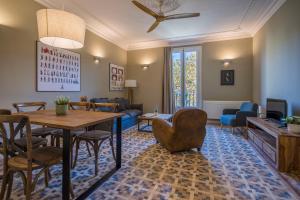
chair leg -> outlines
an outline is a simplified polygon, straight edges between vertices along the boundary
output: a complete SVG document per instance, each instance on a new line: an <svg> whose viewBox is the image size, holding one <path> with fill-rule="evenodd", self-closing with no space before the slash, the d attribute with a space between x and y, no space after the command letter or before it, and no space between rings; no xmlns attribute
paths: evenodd
<svg viewBox="0 0 300 200"><path fill-rule="evenodd" d="M14 172L10 172L9 175L8 184L8 188L6 196L6 200L9 200L11 195L12 188L14 175Z"/></svg>
<svg viewBox="0 0 300 200"><path fill-rule="evenodd" d="M27 173L27 177L26 190L26 200L30 200L31 196L32 188L32 171L28 171Z"/></svg>
<svg viewBox="0 0 300 200"><path fill-rule="evenodd" d="M86 142L86 147L90 158L92 156L90 151L88 142Z"/></svg>
<svg viewBox="0 0 300 200"><path fill-rule="evenodd" d="M115 151L114 150L113 139L111 136L110 140L110 144L113 156L114 160L116 160Z"/></svg>
<svg viewBox="0 0 300 200"><path fill-rule="evenodd" d="M75 150L75 156L74 160L72 164L72 169L74 169L77 163L78 153L78 152L80 145L80 140L78 139L76 139L76 143L75 141L76 145Z"/></svg>
<svg viewBox="0 0 300 200"><path fill-rule="evenodd" d="M95 174L97 177L98 173L98 156L99 148L98 141L95 141L93 145L94 149L95 161Z"/></svg>
<svg viewBox="0 0 300 200"><path fill-rule="evenodd" d="M70 184L70 194L72 199L76 198L75 197L73 189L72 184Z"/></svg>
<svg viewBox="0 0 300 200"><path fill-rule="evenodd" d="M49 170L47 167L44 172L44 175L45 187L48 187L49 179Z"/></svg>
<svg viewBox="0 0 300 200"><path fill-rule="evenodd" d="M232 127L231 130L232 134L234 134L234 127Z"/></svg>
<svg viewBox="0 0 300 200"><path fill-rule="evenodd" d="M4 173L3 178L2 184L1 188L0 199L4 199L4 197L5 193L9 178L9 173Z"/></svg>
<svg viewBox="0 0 300 200"><path fill-rule="evenodd" d="M60 147L60 137L58 136L54 136L55 138L56 143L56 147Z"/></svg>

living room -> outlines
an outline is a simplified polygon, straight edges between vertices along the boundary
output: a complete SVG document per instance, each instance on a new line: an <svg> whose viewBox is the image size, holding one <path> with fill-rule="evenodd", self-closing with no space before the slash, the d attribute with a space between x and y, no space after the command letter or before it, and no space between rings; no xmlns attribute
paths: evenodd
<svg viewBox="0 0 300 200"><path fill-rule="evenodd" d="M299 132L300 98L298 86L300 82L300 39L299 14L300 2L296 0L226 0L222 1L196 0L151 0L125 1L33 0L0 0L0 94L1 146L0 151L1 199L155 199L300 199L300 136ZM42 155L48 155L52 159L46 165L33 158L39 150ZM59 46L59 39L73 40L70 46ZM279 116L270 115L272 108L279 112ZM10 124L20 124L21 128L11 129ZM32 112L31 106L40 110ZM70 41L64 41L60 45L66 45ZM24 164L23 158L31 161ZM11 136L14 131L19 134Z"/></svg>

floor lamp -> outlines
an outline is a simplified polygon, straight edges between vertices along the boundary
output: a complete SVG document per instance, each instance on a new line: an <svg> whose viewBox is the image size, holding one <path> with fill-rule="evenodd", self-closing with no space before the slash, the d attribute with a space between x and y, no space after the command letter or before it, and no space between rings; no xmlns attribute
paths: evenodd
<svg viewBox="0 0 300 200"><path fill-rule="evenodd" d="M129 104L133 104L134 100L133 102L133 88L136 88L137 86L137 81L135 80L125 80L125 87L128 88L128 98Z"/></svg>

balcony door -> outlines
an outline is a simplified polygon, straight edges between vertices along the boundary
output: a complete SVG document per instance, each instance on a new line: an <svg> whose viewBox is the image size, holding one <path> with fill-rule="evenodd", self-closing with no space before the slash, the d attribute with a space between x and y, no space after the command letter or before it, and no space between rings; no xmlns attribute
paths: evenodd
<svg viewBox="0 0 300 200"><path fill-rule="evenodd" d="M172 48L172 83L173 93L172 91L176 111L177 110L186 107L195 107L202 108L201 85L201 65L200 67L201 59L201 47L192 47Z"/></svg>

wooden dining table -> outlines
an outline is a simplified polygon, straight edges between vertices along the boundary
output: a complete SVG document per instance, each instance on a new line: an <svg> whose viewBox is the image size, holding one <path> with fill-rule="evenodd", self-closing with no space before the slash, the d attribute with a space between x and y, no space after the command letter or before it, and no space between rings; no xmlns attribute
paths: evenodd
<svg viewBox="0 0 300 200"><path fill-rule="evenodd" d="M63 116L57 116L54 110L39 110L41 111L27 112L19 113L22 115L28 116L32 124L40 125L54 128L63 129L63 163L62 186L62 200L70 200L70 181L71 161L70 157L71 139L71 131L99 124L100 123L116 119L117 123L116 138L116 163L115 168L111 169L108 173L95 182L92 186L83 193L78 196L77 199L84 199L87 197L120 168L121 168L122 125L121 122L122 113L96 112L91 111L75 110L71 110L67 111L67 115Z"/></svg>

